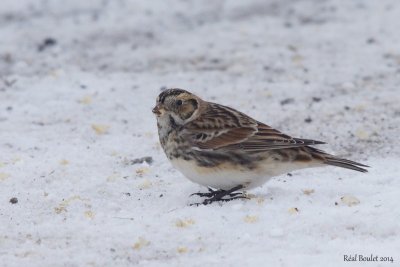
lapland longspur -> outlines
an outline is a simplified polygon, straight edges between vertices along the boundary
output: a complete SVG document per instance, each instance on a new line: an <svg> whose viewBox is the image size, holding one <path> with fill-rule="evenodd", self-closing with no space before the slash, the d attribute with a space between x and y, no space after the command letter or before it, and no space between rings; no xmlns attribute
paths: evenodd
<svg viewBox="0 0 400 267"><path fill-rule="evenodd" d="M153 112L157 116L157 121L159 137L162 148L174 167L190 180L194 182L209 188L209 192L195 194L206 198L202 204L207 204L217 201L227 201L245 196L234 191L250 189L262 185L272 177L298 169L331 165L363 172L368 172L363 168L368 166L352 161L336 157L310 146L324 144L324 142L307 139L293 138L232 108L218 104L205 101L190 92L180 89L169 89L164 91L158 96Z"/></svg>

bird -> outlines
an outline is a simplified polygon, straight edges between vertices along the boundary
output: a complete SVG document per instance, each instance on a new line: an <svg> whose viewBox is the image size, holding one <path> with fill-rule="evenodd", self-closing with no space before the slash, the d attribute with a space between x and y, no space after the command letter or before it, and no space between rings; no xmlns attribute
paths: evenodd
<svg viewBox="0 0 400 267"><path fill-rule="evenodd" d="M334 156L314 147L326 143L310 139L294 138L275 129L233 108L204 100L187 90L176 88L171 88L163 91L158 95L155 106L152 110L156 117L160 144L173 166L192 182L199 184L208 188L208 192L191 194L206 198L200 204L208 205L214 202L229 201L240 198L246 198L245 191L261 186L273 177L303 168L320 167L330 165L366 173L369 166L353 161Z"/></svg>

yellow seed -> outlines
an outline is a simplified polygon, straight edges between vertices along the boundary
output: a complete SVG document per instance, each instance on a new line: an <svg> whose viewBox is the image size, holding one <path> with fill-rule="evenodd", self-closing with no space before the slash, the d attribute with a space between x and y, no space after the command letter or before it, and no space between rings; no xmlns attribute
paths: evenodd
<svg viewBox="0 0 400 267"><path fill-rule="evenodd" d="M256 197L257 204L261 205L263 202L264 204L265 198L263 197L258 197L257 199Z"/></svg>
<svg viewBox="0 0 400 267"><path fill-rule="evenodd" d="M141 237L139 237L137 242L133 245L133 249L138 250L139 250L144 247L149 245L151 243L145 239Z"/></svg>
<svg viewBox="0 0 400 267"><path fill-rule="evenodd" d="M61 165L68 165L69 163L69 161L65 159L62 159L60 162Z"/></svg>
<svg viewBox="0 0 400 267"><path fill-rule="evenodd" d="M356 136L360 139L365 140L369 138L370 136L370 134L366 131L362 129L358 129L355 133Z"/></svg>
<svg viewBox="0 0 400 267"><path fill-rule="evenodd" d="M316 191L313 189L305 189L303 190L302 190L305 195L310 195Z"/></svg>
<svg viewBox="0 0 400 267"><path fill-rule="evenodd" d="M92 124L92 128L96 133L96 134L100 135L108 133L108 131L110 128L110 126L106 125L96 124Z"/></svg>
<svg viewBox="0 0 400 267"><path fill-rule="evenodd" d="M0 181L3 181L10 177L10 174L4 173L0 173Z"/></svg>
<svg viewBox="0 0 400 267"><path fill-rule="evenodd" d="M93 219L95 215L92 211L89 210L84 212L85 216L86 217L90 219Z"/></svg>
<svg viewBox="0 0 400 267"><path fill-rule="evenodd" d="M152 185L151 181L147 179L143 179L145 180L140 184L139 184L138 188L141 189L147 189L151 187Z"/></svg>
<svg viewBox="0 0 400 267"><path fill-rule="evenodd" d="M57 214L59 214L63 212L67 212L67 208L70 204L71 202L75 201L79 201L85 203L89 202L91 200L82 198L81 197L77 195L72 197L71 197L62 201L58 206L59 207L55 207L54 209Z"/></svg>
<svg viewBox="0 0 400 267"><path fill-rule="evenodd" d="M106 178L107 182L113 182L117 180L117 179L121 177L122 176L117 173L112 173L114 174L110 175Z"/></svg>
<svg viewBox="0 0 400 267"><path fill-rule="evenodd" d="M291 58L294 63L298 63L298 64L302 62L304 58L300 55L298 54L294 55L293 54L292 58Z"/></svg>
<svg viewBox="0 0 400 267"><path fill-rule="evenodd" d="M55 207L54 209L56 214L61 214L59 213L66 212L67 211L65 206L58 206L60 207Z"/></svg>
<svg viewBox="0 0 400 267"><path fill-rule="evenodd" d="M248 215L244 217L244 221L247 223L254 223L258 221L259 219L259 217L255 215Z"/></svg>
<svg viewBox="0 0 400 267"><path fill-rule="evenodd" d="M87 105L91 103L92 101L92 97L90 96L85 96L79 100L78 101L79 103Z"/></svg>
<svg viewBox="0 0 400 267"><path fill-rule="evenodd" d="M295 207L293 207L288 210L290 214L297 214L299 211L299 209Z"/></svg>
<svg viewBox="0 0 400 267"><path fill-rule="evenodd" d="M181 228L185 228L191 225L195 224L195 221L193 219L189 219L181 220L183 219L179 219L175 222L175 226Z"/></svg>
<svg viewBox="0 0 400 267"><path fill-rule="evenodd" d="M182 246L177 248L178 253L185 253L189 250L185 247Z"/></svg>
<svg viewBox="0 0 400 267"><path fill-rule="evenodd" d="M350 207L356 205L358 205L360 202L360 200L353 196L349 195L344 195L346 196L341 197L341 201L345 204Z"/></svg>

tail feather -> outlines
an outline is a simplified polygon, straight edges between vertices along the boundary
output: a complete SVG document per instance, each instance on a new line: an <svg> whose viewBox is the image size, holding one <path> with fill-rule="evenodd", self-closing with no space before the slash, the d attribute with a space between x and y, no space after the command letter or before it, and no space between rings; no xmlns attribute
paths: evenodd
<svg viewBox="0 0 400 267"><path fill-rule="evenodd" d="M339 158L329 157L330 158L326 158L325 164L331 165L344 168L350 169L361 172L368 172L368 170L360 167L370 167L368 166L363 164L348 160Z"/></svg>
<svg viewBox="0 0 400 267"><path fill-rule="evenodd" d="M366 165L353 161L336 157L325 152L321 150L313 148L314 147L307 147L312 151L311 153L315 156L322 160L324 164L340 167L349 169L361 172L368 172L367 168L370 166ZM366 167L364 168L361 167Z"/></svg>

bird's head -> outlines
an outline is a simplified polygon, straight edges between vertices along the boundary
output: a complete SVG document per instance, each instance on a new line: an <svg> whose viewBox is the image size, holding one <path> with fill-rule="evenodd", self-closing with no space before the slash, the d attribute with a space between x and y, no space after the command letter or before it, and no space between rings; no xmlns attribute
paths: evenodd
<svg viewBox="0 0 400 267"><path fill-rule="evenodd" d="M170 119L171 115L177 124L182 125L196 118L202 102L200 98L193 94L185 90L179 89L168 89L164 91L157 97L156 104L152 111L157 117L158 120Z"/></svg>

